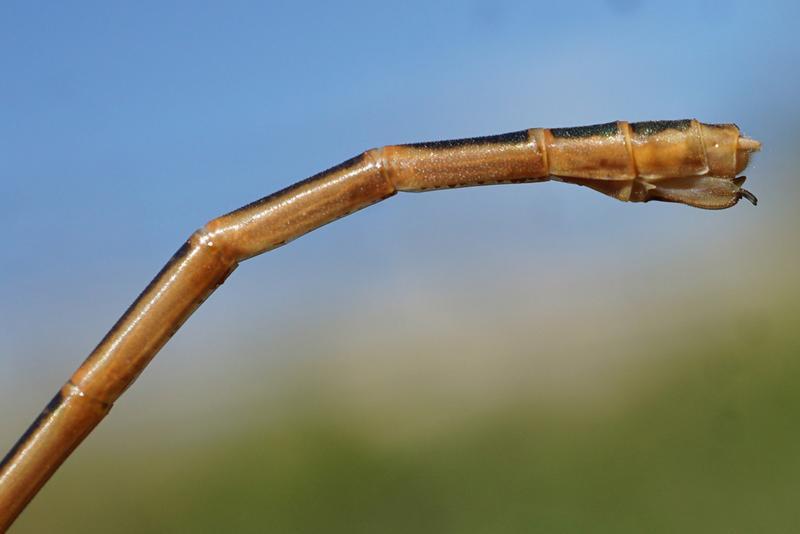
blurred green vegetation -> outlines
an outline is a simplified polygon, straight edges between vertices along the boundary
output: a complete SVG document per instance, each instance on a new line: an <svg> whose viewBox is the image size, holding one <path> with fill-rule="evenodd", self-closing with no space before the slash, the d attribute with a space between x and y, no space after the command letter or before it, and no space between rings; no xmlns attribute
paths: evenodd
<svg viewBox="0 0 800 534"><path fill-rule="evenodd" d="M612 409L596 410L589 401L576 408L555 410L539 401L516 397L437 431L398 438L385 431L415 418L390 412L397 420L368 419L345 410L323 392L303 390L302 382L281 416L267 424L258 419L259 406L253 406L235 432L156 456L137 451L136 440L144 444L161 439L158 435L131 436L131 449L79 456L78 464L61 472L17 524L17 532L453 532L466 533L531 532L794 532L800 523L799 387L800 343L796 308L790 302L766 318L750 321L715 316L697 323L688 338L650 345L642 341L643 350L668 353L647 376L641 377L624 402Z"/></svg>

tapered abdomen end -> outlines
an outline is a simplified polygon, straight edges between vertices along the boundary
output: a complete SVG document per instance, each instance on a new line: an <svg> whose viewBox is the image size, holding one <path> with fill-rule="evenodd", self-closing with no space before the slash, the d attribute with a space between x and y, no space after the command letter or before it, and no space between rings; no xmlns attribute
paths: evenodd
<svg viewBox="0 0 800 534"><path fill-rule="evenodd" d="M543 132L549 170L558 180L586 186L623 201L645 202L654 200L681 203L705 209L724 209L734 205L743 197L756 204L755 196L741 187L745 179L739 175L747 167L752 153L760 150L762 143L742 135L736 124L709 124L689 119L673 121L653 121L634 123L619 122L580 128L554 129Z"/></svg>
<svg viewBox="0 0 800 534"><path fill-rule="evenodd" d="M638 177L632 191L631 200L647 201L656 200L681 203L705 209L724 209L737 204L743 197L756 206L757 200L754 195L742 187L745 181L745 176L738 176L749 164L751 154L760 150L761 142L743 135L734 124L715 125L698 123L706 155L707 170L703 175L653 178Z"/></svg>
<svg viewBox="0 0 800 534"><path fill-rule="evenodd" d="M748 137L740 136L738 140L736 154L736 174L741 173L747 166L749 162L750 156L752 153L760 151L761 147L761 143L754 139Z"/></svg>

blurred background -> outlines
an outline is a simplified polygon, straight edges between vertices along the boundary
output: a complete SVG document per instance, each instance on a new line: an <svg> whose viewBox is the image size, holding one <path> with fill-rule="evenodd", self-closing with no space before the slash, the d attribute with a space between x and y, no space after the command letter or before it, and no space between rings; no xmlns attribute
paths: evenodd
<svg viewBox="0 0 800 534"><path fill-rule="evenodd" d="M800 8L794 2L523 2L482 0L455 2L3 2L0 6L0 223L4 229L0 266L0 448L3 454L186 237L206 221L374 146L611 121L696 118L706 122L734 122L765 145L749 170L748 187L761 201L714 213L670 204L626 205L584 188L551 183L399 195L242 265L163 350L102 424L47 485L17 522L15 532L705 532L791 532L800 524L800 391L799 156Z"/></svg>

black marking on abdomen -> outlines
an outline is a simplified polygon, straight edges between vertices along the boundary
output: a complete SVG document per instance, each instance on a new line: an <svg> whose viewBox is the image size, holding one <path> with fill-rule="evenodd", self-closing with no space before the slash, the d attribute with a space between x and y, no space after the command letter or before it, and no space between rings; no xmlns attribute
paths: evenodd
<svg viewBox="0 0 800 534"><path fill-rule="evenodd" d="M426 142L417 143L402 145L407 147L432 150L448 149L471 146L486 145L493 145L498 144L503 145L525 143L529 141L527 129L519 131L496 135L450 140Z"/></svg>
<svg viewBox="0 0 800 534"><path fill-rule="evenodd" d="M366 154L362 153L332 167L311 176L288 186L282 189L247 204L220 217L219 218L245 211L257 206L265 204L276 198L290 193L294 190L299 189L308 184L319 180L331 174L343 171L351 168L355 168L363 162Z"/></svg>
<svg viewBox="0 0 800 534"><path fill-rule="evenodd" d="M338 164L332 167L314 175L298 183L298 184L302 183L309 182L324 175L332 174L353 167L355 167L364 160L365 153L362 153ZM285 189L289 189L293 186L291 186Z"/></svg>
<svg viewBox="0 0 800 534"><path fill-rule="evenodd" d="M686 119L684 120L669 120L653 121L637 122L629 124L633 133L644 136L648 136L656 134L669 129L675 129L681 131L685 131L691 127L691 119Z"/></svg>
<svg viewBox="0 0 800 534"><path fill-rule="evenodd" d="M37 431L47 418L61 405L64 400L63 392L59 391L47 405L45 408L19 439L0 463L0 470L11 460L27 441L32 434Z"/></svg>
<svg viewBox="0 0 800 534"><path fill-rule="evenodd" d="M611 122L602 124L565 128L554 128L550 130L553 136L559 138L582 138L598 136L605 137L611 137L616 135L619 131L619 127L617 122Z"/></svg>
<svg viewBox="0 0 800 534"><path fill-rule="evenodd" d="M106 343L108 339L116 335L120 327L127 319L143 296L153 289L160 281L161 277L176 264L180 263L189 255L193 248L190 238L177 250L166 264L161 269L145 288L129 306L123 314L102 339L91 353L87 357L82 365L90 361L99 347Z"/></svg>
<svg viewBox="0 0 800 534"><path fill-rule="evenodd" d="M736 130L740 130L740 129L736 123L719 123L713 124L705 123L701 123L701 125L707 128L722 129L726 129L732 127L738 129Z"/></svg>

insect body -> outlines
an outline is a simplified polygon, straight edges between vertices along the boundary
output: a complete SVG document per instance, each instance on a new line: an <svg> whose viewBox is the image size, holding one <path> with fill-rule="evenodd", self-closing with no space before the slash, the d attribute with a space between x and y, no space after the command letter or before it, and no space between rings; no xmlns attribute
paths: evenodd
<svg viewBox="0 0 800 534"><path fill-rule="evenodd" d="M587 127L545 130L541 133L548 156L549 172L565 181L585 185L625 201L638 201L659 200L683 203L700 208L717 209L731 207L743 196L755 204L755 197L741 187L745 179L736 177L748 164L749 154L760 147L759 142L741 136L738 128L732 124L716 125L704 124L694 120L629 123L619 122Z"/></svg>
<svg viewBox="0 0 800 534"><path fill-rule="evenodd" d="M552 179L584 185L624 201L662 200L715 209L731 207L743 196L755 203L755 197L741 187L745 177L736 177L747 166L750 153L761 148L758 142L742 136L735 124L711 125L692 120L632 123L618 122L578 128L532 129L497 136L386 147L369 150L359 156L212 221L193 234L152 281L58 393L0 464L0 532L7 528L60 465L100 421L160 349L191 314L213 292L242 261L282 245L314 229L402 191L419 191L479 185L546 181Z"/></svg>

